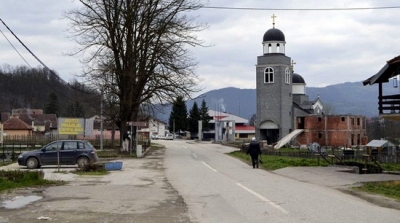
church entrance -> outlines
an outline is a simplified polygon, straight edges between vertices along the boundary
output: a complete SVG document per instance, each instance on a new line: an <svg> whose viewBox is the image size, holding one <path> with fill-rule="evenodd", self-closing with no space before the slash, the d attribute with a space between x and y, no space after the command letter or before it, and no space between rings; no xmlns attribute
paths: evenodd
<svg viewBox="0 0 400 223"><path fill-rule="evenodd" d="M269 145L278 142L279 136L279 129L260 129L260 141L262 140L266 140Z"/></svg>
<svg viewBox="0 0 400 223"><path fill-rule="evenodd" d="M273 121L272 120L268 120L261 123L260 128L260 139L258 140L267 140L267 143L270 145L274 143L278 142L279 138L279 128L277 124Z"/></svg>

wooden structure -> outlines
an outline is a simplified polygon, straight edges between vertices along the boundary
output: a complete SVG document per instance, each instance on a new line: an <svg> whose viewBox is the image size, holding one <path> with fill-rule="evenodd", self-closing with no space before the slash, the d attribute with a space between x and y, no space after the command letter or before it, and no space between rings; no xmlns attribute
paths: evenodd
<svg viewBox="0 0 400 223"><path fill-rule="evenodd" d="M381 69L378 73L367 79L363 81L363 85L369 85L378 84L378 89L379 93L378 100L378 106L379 114L380 118L389 119L393 120L400 121L400 94L388 95L383 95L383 83L387 83L391 79L393 79L393 86L398 87L398 83L400 72L400 55L388 61Z"/></svg>

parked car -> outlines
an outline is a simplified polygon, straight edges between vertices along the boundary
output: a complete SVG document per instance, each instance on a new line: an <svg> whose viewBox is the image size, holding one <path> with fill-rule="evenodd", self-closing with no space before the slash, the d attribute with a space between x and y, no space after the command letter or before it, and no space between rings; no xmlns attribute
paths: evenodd
<svg viewBox="0 0 400 223"><path fill-rule="evenodd" d="M168 140L173 140L174 139L173 134L168 133L168 135L167 133L165 139Z"/></svg>
<svg viewBox="0 0 400 223"><path fill-rule="evenodd" d="M79 168L81 168L87 165L92 164L98 161L96 150L90 142L85 140L57 140L46 145L39 150L30 151L22 153L18 157L18 164L21 166L25 166L30 169L40 168L41 166L48 165L75 165L77 164Z"/></svg>

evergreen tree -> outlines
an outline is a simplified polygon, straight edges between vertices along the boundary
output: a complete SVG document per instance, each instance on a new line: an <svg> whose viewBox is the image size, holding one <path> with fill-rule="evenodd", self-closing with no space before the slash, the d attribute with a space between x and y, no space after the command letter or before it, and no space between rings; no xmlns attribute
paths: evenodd
<svg viewBox="0 0 400 223"><path fill-rule="evenodd" d="M80 102L78 101L73 101L75 102L70 102L68 106L67 107L67 112L66 116L68 117L83 118L84 118L85 114L84 109Z"/></svg>
<svg viewBox="0 0 400 223"><path fill-rule="evenodd" d="M190 131L191 137L194 137L196 133L197 131L198 133L198 121L201 120L200 113L198 106L196 102L194 102L193 105L192 109L189 112L189 128L188 130Z"/></svg>
<svg viewBox="0 0 400 223"><path fill-rule="evenodd" d="M209 131L210 127L209 126L209 122L212 118L208 113L209 110L204 99L203 98L199 112L200 114L200 119L202 122L202 130L205 131Z"/></svg>
<svg viewBox="0 0 400 223"><path fill-rule="evenodd" d="M173 104L171 113L169 119L169 131L172 132L174 131L179 133L187 130L188 126L187 112L187 108L182 96L178 96L176 100Z"/></svg>
<svg viewBox="0 0 400 223"><path fill-rule="evenodd" d="M59 115L58 110L59 112L59 101L57 95L53 92L49 94L47 104L46 102L45 110L45 114L56 114L57 116Z"/></svg>

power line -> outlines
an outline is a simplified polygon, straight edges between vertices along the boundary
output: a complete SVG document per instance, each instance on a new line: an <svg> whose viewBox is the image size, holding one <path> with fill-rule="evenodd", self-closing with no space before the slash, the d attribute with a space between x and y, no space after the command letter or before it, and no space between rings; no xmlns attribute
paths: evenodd
<svg viewBox="0 0 400 223"><path fill-rule="evenodd" d="M11 29L6 25L4 21L0 18L0 20L3 24L10 32L20 43L33 57L49 71L50 71L51 74L56 75L54 76L58 78L57 79L62 81L62 82L66 84L67 83L56 74L48 67L25 45Z"/></svg>
<svg viewBox="0 0 400 223"><path fill-rule="evenodd" d="M72 86L67 82L61 78L52 70L45 64L28 48L18 37L6 24L0 17L0 20L3 24L10 32L20 43L38 62L54 76L58 80L69 87L80 92L88 94L92 94L92 92L88 92L84 91L81 89L75 88ZM21 56L26 63L32 68L29 64L22 56L12 44L4 34L3 32L2 32L4 36L17 53ZM61 94L61 93L56 90L56 89L52 87L52 89ZM69 97L64 96L67 98Z"/></svg>
<svg viewBox="0 0 400 223"><path fill-rule="evenodd" d="M39 63L43 65L45 69L49 71L52 76L57 77L55 78L66 86L74 90L84 93L89 94L93 94L93 92L88 92L78 88L76 88L72 86L67 82L61 78L52 70L45 64L27 47L18 37L6 24L0 17L0 20L3 24L9 31L20 43ZM58 89L57 89L49 83L43 78L39 75L36 75L45 82L52 90L56 92L60 95L63 96L68 99L71 100L71 98L70 97L66 95ZM32 68L32 67L24 58L13 45L1 30L0 31L14 49L28 65L28 66Z"/></svg>
<svg viewBox="0 0 400 223"><path fill-rule="evenodd" d="M366 10L374 10L395 9L399 9L400 7L400 6L392 6L372 7L360 7L340 8L269 8L249 7L235 7L215 6L205 6L201 8L207 9L211 9L230 10L244 10L271 11L345 11Z"/></svg>
<svg viewBox="0 0 400 223"><path fill-rule="evenodd" d="M28 66L32 68L32 67L27 61L20 53L10 41L7 37L2 31L1 29L0 31L5 38L8 42L18 54L25 62Z"/></svg>

